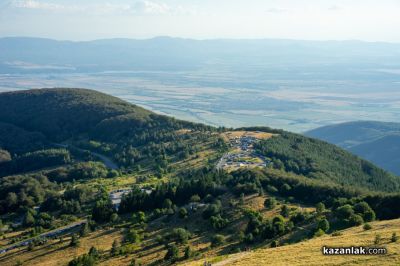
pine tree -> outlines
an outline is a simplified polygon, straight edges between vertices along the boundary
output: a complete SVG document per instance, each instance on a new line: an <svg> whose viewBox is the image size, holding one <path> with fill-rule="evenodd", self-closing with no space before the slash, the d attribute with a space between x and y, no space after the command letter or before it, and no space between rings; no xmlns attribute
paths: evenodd
<svg viewBox="0 0 400 266"><path fill-rule="evenodd" d="M178 258L179 254L179 250L175 244L172 244L168 246L167 252L164 258L166 260L176 261Z"/></svg>
<svg viewBox="0 0 400 266"><path fill-rule="evenodd" d="M32 214L32 213L28 211L25 216L23 222L24 225L27 226L31 226L35 224L35 219Z"/></svg>
<svg viewBox="0 0 400 266"><path fill-rule="evenodd" d="M99 257L99 253L97 249L95 247L91 247L88 254L90 254L88 255L94 258L98 258Z"/></svg>
<svg viewBox="0 0 400 266"><path fill-rule="evenodd" d="M396 233L394 231L393 235L392 233L391 242L393 242L393 243L398 241L398 237Z"/></svg>
<svg viewBox="0 0 400 266"><path fill-rule="evenodd" d="M114 240L112 246L111 250L111 254L112 256L116 256L119 252L119 244L117 240Z"/></svg>
<svg viewBox="0 0 400 266"><path fill-rule="evenodd" d="M323 214L325 210L325 206L324 204L320 202L320 204L319 202L316 206L316 210L318 215L322 215Z"/></svg>
<svg viewBox="0 0 400 266"><path fill-rule="evenodd" d="M80 243L79 239L74 233L71 238L70 246L73 247L78 247Z"/></svg>
<svg viewBox="0 0 400 266"><path fill-rule="evenodd" d="M79 234L81 238L82 237L83 237L88 235L90 230L89 231L89 227L87 223L84 223L81 227Z"/></svg>
<svg viewBox="0 0 400 266"><path fill-rule="evenodd" d="M184 254L185 259L188 259L192 257L192 251L190 246L188 246L186 247L184 253L185 251L185 256Z"/></svg>

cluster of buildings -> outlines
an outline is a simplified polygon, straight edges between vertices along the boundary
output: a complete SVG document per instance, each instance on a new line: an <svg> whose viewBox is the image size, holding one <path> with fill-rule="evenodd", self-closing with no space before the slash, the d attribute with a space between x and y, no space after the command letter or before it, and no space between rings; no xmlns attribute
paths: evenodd
<svg viewBox="0 0 400 266"><path fill-rule="evenodd" d="M244 136L230 138L230 142L231 146L239 151L234 152L230 152L222 156L217 165L217 169L237 168L244 167L266 167L267 165L265 158L256 154L253 145L258 139L252 136L248 136L244 135Z"/></svg>
<svg viewBox="0 0 400 266"><path fill-rule="evenodd" d="M112 204L117 211L119 207L123 196L130 193L133 190L131 189L119 189L117 190L111 191L109 195ZM151 194L153 190L149 189L141 189L141 191L146 193L147 194Z"/></svg>
<svg viewBox="0 0 400 266"><path fill-rule="evenodd" d="M243 151L249 151L253 148L253 144L258 140L254 137L250 136L243 136L239 137L235 137L229 140L232 147L239 148Z"/></svg>

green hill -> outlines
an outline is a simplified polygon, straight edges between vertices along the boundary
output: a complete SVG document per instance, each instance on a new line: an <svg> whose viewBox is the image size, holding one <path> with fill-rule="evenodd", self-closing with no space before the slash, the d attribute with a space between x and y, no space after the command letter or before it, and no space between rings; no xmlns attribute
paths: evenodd
<svg viewBox="0 0 400 266"><path fill-rule="evenodd" d="M263 127L236 129L216 128L159 115L111 96L94 91L79 89L45 89L0 93L0 230L5 235L0 241L0 265L14 265L17 260L22 263L56 265L85 265L83 261L108 265L136 265L141 261L146 265L169 265L201 256L234 253L244 249L295 243L328 233L379 219L399 218L400 179L332 144L296 134ZM265 160L266 165L249 168L241 166L231 171L215 170L220 158L243 149L229 143L241 135L241 143L252 142L254 149L249 147L249 155ZM109 168L104 164L104 158L118 166ZM270 138L253 139L264 134Z"/></svg>
<svg viewBox="0 0 400 266"><path fill-rule="evenodd" d="M28 131L35 131L43 133L49 139L58 141L78 136L83 134L90 135L96 134L96 127L111 125L113 121L118 120L124 123L131 123L133 131L134 130L144 124L150 125L155 122L161 122L169 119L164 117L155 115L137 106L133 105L111 96L94 91L82 89L43 89L37 90L10 92L0 94L0 121L14 125L23 128ZM107 136L111 138L115 136Z"/></svg>
<svg viewBox="0 0 400 266"><path fill-rule="evenodd" d="M262 142L257 146L259 152L271 158L276 168L302 175L311 178L325 181L347 186L357 186L360 188L366 188L370 190L397 192L400 187L400 179L377 167L371 163L351 154L340 148L322 141L305 137L300 135L289 133L282 134Z"/></svg>
<svg viewBox="0 0 400 266"><path fill-rule="evenodd" d="M156 159L160 156L176 156L180 153L189 152L196 145L189 145L177 131L182 129L193 130L197 132L215 130L210 127L198 124L182 121L169 117L155 114L142 108L119 99L96 91L81 89L43 89L23 91L0 93L0 133L0 147L15 153L19 154L41 148L49 148L50 144L62 142L110 156L121 166L128 167L133 167L135 163L150 157Z"/></svg>
<svg viewBox="0 0 400 266"><path fill-rule="evenodd" d="M349 149L351 152L360 156L393 173L400 174L400 134L396 135L394 134L392 135L388 135L373 141L360 144Z"/></svg>
<svg viewBox="0 0 400 266"><path fill-rule="evenodd" d="M396 123L372 121L357 121L327 126L319 128L306 132L306 135L312 137L320 139L339 146L346 149L355 154L395 174L400 175L400 166L399 162L400 152L400 123Z"/></svg>
<svg viewBox="0 0 400 266"><path fill-rule="evenodd" d="M217 132L216 128L178 120L173 118L156 114L112 96L86 89L43 89L0 93L0 129L3 133L0 137L0 146L14 154L46 148L52 142L63 142L111 156L121 166L128 168L135 167L138 162L144 162L149 159L166 168L167 164L182 158L195 151L196 144L216 138L204 132ZM261 142L257 147L258 151L272 159L274 167L308 177L347 186L354 186L381 191L399 191L399 179L367 162L341 149L327 143L307 138L300 135L264 128L260 130L280 133L279 136ZM181 135L178 131L183 129L193 131L192 136ZM193 132L199 132L202 136L195 136ZM386 126L395 131L394 125ZM375 134L367 133L371 138Z"/></svg>

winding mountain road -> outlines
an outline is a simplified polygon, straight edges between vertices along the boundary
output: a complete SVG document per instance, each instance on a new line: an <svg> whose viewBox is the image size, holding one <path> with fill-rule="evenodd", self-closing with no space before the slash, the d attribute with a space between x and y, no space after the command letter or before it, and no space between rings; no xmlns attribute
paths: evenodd
<svg viewBox="0 0 400 266"><path fill-rule="evenodd" d="M64 144L54 143L55 146L66 148L71 147L77 150L84 152L88 152L95 157L99 158L104 164L107 167L114 170L118 170L119 168L118 166L113 160L106 156L98 153L83 149L77 147L69 144Z"/></svg>

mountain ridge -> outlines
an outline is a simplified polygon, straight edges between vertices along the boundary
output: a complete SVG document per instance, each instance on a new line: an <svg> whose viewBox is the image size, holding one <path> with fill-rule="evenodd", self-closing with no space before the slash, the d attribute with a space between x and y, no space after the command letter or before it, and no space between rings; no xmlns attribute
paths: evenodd
<svg viewBox="0 0 400 266"><path fill-rule="evenodd" d="M400 136L400 123L390 122L368 121L355 121L327 126L319 128L306 132L305 135L323 140L346 149L351 152L378 165L383 168L392 172L398 175L400 174L400 167L398 163L398 159L400 155L400 144L399 140Z"/></svg>
<svg viewBox="0 0 400 266"><path fill-rule="evenodd" d="M117 98L95 91L84 89L78 89L56 88L0 93L0 122L12 124L30 132L39 132L46 136L48 143L55 142L74 142L78 147L89 148L93 146L92 142L100 142L93 148L96 152L110 154L118 164L134 165L136 161L153 157L148 153L149 145L157 145L155 155L167 148L165 142L173 141L179 136L176 132L182 129L207 132L217 132L219 129L204 125L180 120L170 117L156 114ZM395 177L383 171L375 166L329 144L315 140L309 139L293 133L265 128L261 129L279 133L277 137L261 142L257 149L266 156L271 157L275 167L311 178L329 181L343 185L353 185L357 184L365 188L376 189L385 191L389 188L393 191L397 186ZM344 180L344 176L349 176L348 180ZM131 157L126 158L127 152ZM338 164L335 160L343 162ZM176 151L171 151L171 156Z"/></svg>
<svg viewBox="0 0 400 266"><path fill-rule="evenodd" d="M316 62L325 61L336 64L342 64L350 58L356 58L360 62L368 63L376 57L391 57L391 60L400 57L400 44L394 43L378 43L347 41L314 41L275 39L249 39L241 40L231 39L199 40L179 38L163 37L148 39L104 39L88 41L67 41L42 38L22 37L0 38L0 48L3 52L0 56L0 73L43 73L47 72L61 73L114 71L131 70L166 70L170 71L198 69L206 65L212 60L223 60L237 67L244 64L237 65L237 60L245 60L246 64L257 63L261 60L275 61L277 56L281 56L278 64L289 63L295 66L299 64L308 65L311 57Z"/></svg>

